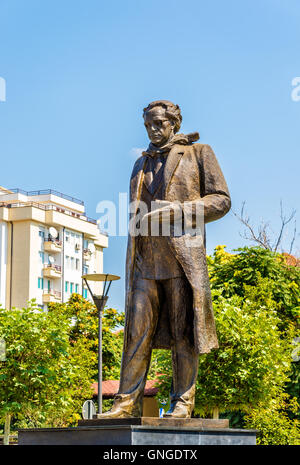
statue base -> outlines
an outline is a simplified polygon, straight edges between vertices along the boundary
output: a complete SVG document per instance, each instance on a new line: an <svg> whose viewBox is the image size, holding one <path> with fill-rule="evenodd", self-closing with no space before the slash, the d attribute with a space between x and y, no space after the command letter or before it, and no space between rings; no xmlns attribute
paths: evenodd
<svg viewBox="0 0 300 465"><path fill-rule="evenodd" d="M128 425L133 425L162 427L191 428L214 428L229 428L229 419L219 419L217 420L213 419L191 418L173 418L143 417L121 418L116 418L112 419L106 418L101 418L97 413L92 420L81 420L78 422L78 426L95 426Z"/></svg>
<svg viewBox="0 0 300 465"><path fill-rule="evenodd" d="M18 444L23 445L120 445L239 445L256 445L256 430L232 429L228 427L228 420L196 419L182 419L142 417L140 418L98 419L79 421L78 427L72 428L45 428L23 429L19 430Z"/></svg>

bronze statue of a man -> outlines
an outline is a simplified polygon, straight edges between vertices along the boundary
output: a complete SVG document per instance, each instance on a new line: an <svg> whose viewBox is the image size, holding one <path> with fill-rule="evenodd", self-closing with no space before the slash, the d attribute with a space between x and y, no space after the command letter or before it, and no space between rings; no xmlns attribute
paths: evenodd
<svg viewBox="0 0 300 465"><path fill-rule="evenodd" d="M206 261L205 238L196 246L190 246L184 228L181 234L174 234L174 221L184 212L183 205L194 211L197 206L202 206L203 222L207 223L221 218L229 211L231 203L227 185L213 151L209 145L193 143L199 139L198 133L178 134L182 120L180 108L169 101L162 100L150 103L143 113L145 126L151 143L148 148L135 163L130 182L130 202L137 206L132 216L136 216L141 203L148 207L148 213L142 219L141 223L156 221L159 225L159 235L129 234L126 265L126 316L120 386L111 410L101 416L102 418L135 417L142 416L143 394L153 348L172 349L173 374L170 409L164 416L179 418L190 418L194 407L195 387L198 369L198 355L218 348ZM161 235L161 226L166 213L171 219L170 235Z"/></svg>

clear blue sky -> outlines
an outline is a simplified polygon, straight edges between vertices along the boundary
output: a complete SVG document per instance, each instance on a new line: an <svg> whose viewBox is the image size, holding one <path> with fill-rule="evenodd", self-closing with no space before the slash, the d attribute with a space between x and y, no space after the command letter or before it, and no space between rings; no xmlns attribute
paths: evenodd
<svg viewBox="0 0 300 465"><path fill-rule="evenodd" d="M200 131L201 142L210 144L215 151L229 185L234 209L238 210L244 199L255 224L262 218L269 219L274 230L278 227L279 203L281 198L288 211L299 204L300 103L291 99L292 79L300 74L300 5L298 0L185 0L114 1L84 0L0 0L0 74L7 82L7 102L0 102L0 140L1 168L0 185L22 188L26 190L52 188L85 200L88 216L97 218L96 204L103 199L117 201L119 192L126 192L134 159L131 149L148 146L141 116L143 107L155 99L170 99L181 106L183 115L183 132ZM104 252L105 270L121 275L122 280L111 287L110 305L123 309L126 238L110 238L109 249ZM208 226L208 253L218 244L227 244L229 250L245 243L239 234L243 229L231 213L223 219Z"/></svg>

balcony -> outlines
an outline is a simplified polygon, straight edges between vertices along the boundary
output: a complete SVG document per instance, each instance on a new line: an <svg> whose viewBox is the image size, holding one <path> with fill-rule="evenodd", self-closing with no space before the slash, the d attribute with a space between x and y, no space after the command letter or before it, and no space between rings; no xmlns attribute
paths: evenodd
<svg viewBox="0 0 300 465"><path fill-rule="evenodd" d="M0 204L0 208L3 207L11 209L31 207L48 212L49 211L57 212L62 213L70 217L84 221L92 224L97 226L97 220L88 217L83 214L61 207L57 206L53 204L46 204L38 203L30 201L22 201L24 202L16 201L6 202L1 201ZM101 234L108 236L106 232L102 232L99 230ZM1 198L2 201L2 195Z"/></svg>
<svg viewBox="0 0 300 465"><path fill-rule="evenodd" d="M62 213L76 219L93 224L93 225L97 226L97 220L92 218L88 217L81 213L75 212L71 210L51 204L45 204L29 201L14 201L16 200L8 201L3 201L3 196L1 196L0 208L4 207L5 208L10 209L29 208L27 207L39 209L40 211L50 212L48 211ZM108 233L104 231L101 231L99 227L96 229L104 236L108 237Z"/></svg>
<svg viewBox="0 0 300 465"><path fill-rule="evenodd" d="M50 189L31 191L25 191L21 189L17 189L13 188L15 189L8 189L9 193L19 193L24 195L28 197L38 196L47 195L54 195L63 199L67 200L71 202L76 203L82 206L84 205L84 202L71 196L62 193L55 190Z"/></svg>
<svg viewBox="0 0 300 465"><path fill-rule="evenodd" d="M86 248L83 251L83 256L84 260L85 260L89 261L91 258L92 254L90 250Z"/></svg>
<svg viewBox="0 0 300 465"><path fill-rule="evenodd" d="M44 278L61 278L62 273L61 266L48 264L50 265L45 265L43 269L43 274Z"/></svg>
<svg viewBox="0 0 300 465"><path fill-rule="evenodd" d="M46 252L55 253L61 252L62 248L62 242L56 239L54 239L50 237L47 238L49 239L45 239L44 245L44 249Z"/></svg>
<svg viewBox="0 0 300 465"><path fill-rule="evenodd" d="M61 302L61 292L51 289L47 290L44 290L43 295L43 302L44 304L51 303Z"/></svg>

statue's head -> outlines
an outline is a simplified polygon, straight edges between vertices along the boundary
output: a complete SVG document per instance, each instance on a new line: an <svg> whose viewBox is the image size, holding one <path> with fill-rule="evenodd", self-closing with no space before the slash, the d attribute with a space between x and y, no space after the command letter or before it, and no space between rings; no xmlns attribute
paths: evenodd
<svg viewBox="0 0 300 465"><path fill-rule="evenodd" d="M179 131L182 120L181 112L179 106L172 103L172 102L165 100L151 102L143 111L144 122L149 138L153 144L159 147L163 146L166 143Z"/></svg>

